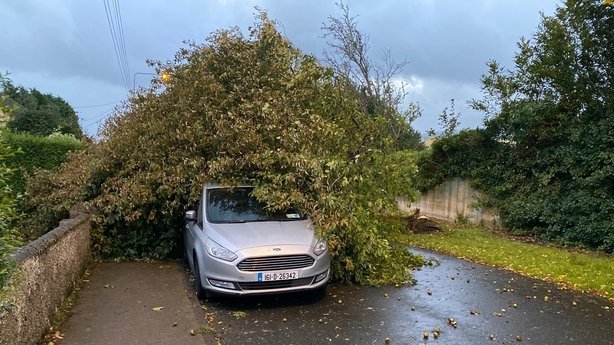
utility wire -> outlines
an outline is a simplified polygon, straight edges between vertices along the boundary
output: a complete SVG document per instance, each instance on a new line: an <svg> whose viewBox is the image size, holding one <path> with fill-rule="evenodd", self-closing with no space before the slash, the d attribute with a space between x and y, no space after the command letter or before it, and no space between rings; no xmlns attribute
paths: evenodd
<svg viewBox="0 0 614 345"><path fill-rule="evenodd" d="M99 107L116 104L120 102L122 102L122 100L118 100L120 101L116 101L102 104L91 105L75 106L71 107L75 109L82 108L92 108Z"/></svg>
<svg viewBox="0 0 614 345"><path fill-rule="evenodd" d="M97 115L88 119L88 122L84 124L87 127L91 126L93 124L98 123L100 122L113 113L114 109L111 109Z"/></svg>
<svg viewBox="0 0 614 345"><path fill-rule="evenodd" d="M115 0L113 3L113 9L107 0L103 0L108 24L113 42L115 52L123 83L127 91L130 89L128 64L125 46L125 40L123 40L123 32L121 32L123 27L121 24L119 15L119 3Z"/></svg>
<svg viewBox="0 0 614 345"><path fill-rule="evenodd" d="M120 54L120 58L122 62L124 73L128 87L130 89L130 76L128 63L125 42L123 29L123 25L121 20L120 9L118 0L114 0L114 4L116 27L115 25L118 42L118 46Z"/></svg>
<svg viewBox="0 0 614 345"><path fill-rule="evenodd" d="M128 61L126 48L124 31L123 26L123 22L121 12L121 8L119 5L119 0L115 0L116 6L117 16L119 23L119 29L121 40L121 46L123 51L123 55L125 67L126 75L128 80L128 85L130 85L129 81L130 82L129 78L131 74L130 71Z"/></svg>
<svg viewBox="0 0 614 345"><path fill-rule="evenodd" d="M118 47L113 23L111 19L111 15L108 2L107 0L103 0L107 17L107 20L111 35L113 43L115 53L118 65L120 69L120 72L122 79L125 88L128 89L126 83L125 77L120 58L120 55L118 51Z"/></svg>
<svg viewBox="0 0 614 345"><path fill-rule="evenodd" d="M121 15L121 11L118 0L114 0L113 5L114 10L115 14L115 26L118 39L118 45L120 53L120 57L122 61L124 72L128 80L128 86L129 84L129 77L130 75L128 63L124 36L123 25Z"/></svg>

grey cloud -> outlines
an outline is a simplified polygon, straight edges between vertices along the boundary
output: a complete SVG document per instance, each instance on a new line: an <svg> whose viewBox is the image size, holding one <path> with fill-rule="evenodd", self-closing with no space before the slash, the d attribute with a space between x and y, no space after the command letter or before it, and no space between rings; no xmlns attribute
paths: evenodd
<svg viewBox="0 0 614 345"><path fill-rule="evenodd" d="M410 95L411 100L419 100L425 110L425 116L415 124L422 129L436 126L435 117L453 96L461 113L470 114L470 110L462 109L465 100L479 95L479 77L485 70L485 61L495 58L510 68L518 37L532 35L539 22L539 10L552 13L557 2L524 0L483 0L479 1L407 0L346 0L351 12L358 16L361 30L369 36L373 58L383 49L388 47L398 61L407 57L411 62L403 73L403 77L419 76L425 83L421 93ZM0 69L12 71L15 81L29 87L47 87L46 91L62 96L75 105L106 103L114 99L123 87L113 48L103 4L99 1L57 0L10 0L0 8L0 30L3 34L3 46L0 55ZM298 1L252 0L213 0L209 1L183 0L171 1L156 0L152 1L120 1L128 56L131 73L152 72L145 64L145 59L170 60L186 39L202 43L212 31L237 26L245 31L253 22L254 7L258 6L279 22L284 33L295 45L307 53L320 56L325 47L321 25L329 15L338 16L339 12L333 2L328 0ZM480 123L479 116L472 115L462 123L472 127ZM96 114L81 114L86 122ZM96 90L83 91L86 85Z"/></svg>

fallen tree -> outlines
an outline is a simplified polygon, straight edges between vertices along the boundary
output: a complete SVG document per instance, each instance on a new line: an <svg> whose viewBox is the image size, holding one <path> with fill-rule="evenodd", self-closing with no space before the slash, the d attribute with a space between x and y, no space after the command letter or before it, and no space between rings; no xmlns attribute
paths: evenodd
<svg viewBox="0 0 614 345"><path fill-rule="evenodd" d="M104 127L101 141L78 153L56 173L42 173L30 182L28 204L32 213L28 226L46 226L74 202L86 201L96 208L95 246L103 256L116 258L163 257L170 255L180 244L184 210L194 206L204 182L213 180L228 184L249 183L255 186L254 195L273 209L296 205L307 213L322 236L327 239L333 259L333 277L338 280L369 284L400 283L409 280L411 267L420 262L403 247L389 240L391 232L399 231L403 224L389 222L383 215L397 212L396 195L417 196L417 191L411 182L417 171L414 153L395 151L395 140L389 129L394 113L379 114L364 112L355 92L331 70L297 49L279 33L274 22L261 12L246 38L238 29L222 30L212 34L205 45L192 43L177 53L173 61L152 62L152 66L170 77L138 92Z"/></svg>

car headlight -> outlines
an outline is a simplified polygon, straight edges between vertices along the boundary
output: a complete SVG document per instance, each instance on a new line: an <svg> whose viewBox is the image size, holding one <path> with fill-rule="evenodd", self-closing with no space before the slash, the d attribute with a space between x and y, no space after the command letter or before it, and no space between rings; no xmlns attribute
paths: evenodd
<svg viewBox="0 0 614 345"><path fill-rule="evenodd" d="M319 239L313 249L313 253L318 256L325 252L327 248L327 244L326 240L322 239Z"/></svg>
<svg viewBox="0 0 614 345"><path fill-rule="evenodd" d="M227 261L234 261L238 256L226 248L220 245L211 239L207 238L205 242L205 247L208 254L216 258L221 259Z"/></svg>

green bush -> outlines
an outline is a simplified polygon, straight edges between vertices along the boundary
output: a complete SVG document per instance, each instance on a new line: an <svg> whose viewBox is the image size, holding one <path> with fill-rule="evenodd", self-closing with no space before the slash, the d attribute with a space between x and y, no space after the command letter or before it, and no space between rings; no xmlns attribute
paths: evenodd
<svg viewBox="0 0 614 345"><path fill-rule="evenodd" d="M18 243L17 238L17 233L15 229L14 223L17 217L16 202L14 198L14 194L10 187L9 178L12 175L13 171L5 165L5 160L14 154L10 148L0 142L0 290L4 287L9 280L15 268L15 262L8 256L16 247Z"/></svg>
<svg viewBox="0 0 614 345"><path fill-rule="evenodd" d="M5 287L11 276L15 268L15 262L8 256L15 248L18 243L17 238L17 233L14 226L14 223L17 217L16 204L14 197L14 193L11 188L10 179L13 175L14 171L6 166L6 159L11 158L14 154L13 150L0 140L0 292ZM7 116L10 110L4 103L6 97L0 96L0 135L5 131L6 120L11 117Z"/></svg>
<svg viewBox="0 0 614 345"><path fill-rule="evenodd" d="M265 14L261 14L247 38L236 29L215 32L204 45L192 44L178 52L174 61L153 64L157 69L171 75L171 79L133 96L123 112L114 116L104 127L101 142L75 154L56 172L40 174L29 183L27 205L43 230L45 220L55 220L72 202L87 200L96 208L94 245L104 257L136 258L141 257L161 258L179 251L184 211L195 206L204 182L213 180L228 184L249 183L255 186L254 195L273 209L296 205L308 213L320 233L327 238L334 261L333 274L337 280L374 284L407 281L418 260L403 247L389 240L391 233L399 230L401 225L384 221L382 215L397 212L396 195L415 196L417 192L412 181L416 174L415 153L395 151L395 141L389 130L390 113L383 116L363 112L354 92L336 80L331 70L320 65L314 57L302 53L283 38Z"/></svg>
<svg viewBox="0 0 614 345"><path fill-rule="evenodd" d="M420 164L423 182L431 186L442 181L444 177L459 176L471 178L474 186L483 192L483 204L497 209L503 224L514 233L534 235L557 243L582 246L614 252L614 179L612 171L614 164L614 55L613 23L614 6L607 6L598 0L567 1L553 17L544 17L542 23L532 41L523 40L519 43L520 51L515 57L516 69L506 72L494 62L489 64L490 70L482 79L485 98L474 102L475 108L485 111L488 116L483 129L466 131L437 141L430 152L421 157Z"/></svg>
<svg viewBox="0 0 614 345"><path fill-rule="evenodd" d="M18 152L5 160L6 164L17 171L12 177L10 183L14 192L19 193L25 191L25 180L24 173L29 174L33 173L34 169L38 169L49 170L57 167L67 159L68 152L83 149L85 145L74 137L69 135L53 134L47 137L43 137L27 134L13 133L9 131L5 131L0 139L7 145Z"/></svg>
<svg viewBox="0 0 614 345"><path fill-rule="evenodd" d="M57 226L59 221L68 217L70 208L78 203L92 200L100 191L93 186L100 186L99 174L93 171L100 168L98 163L101 158L96 145L89 145L84 149L68 153L68 160L56 169L50 170L36 170L32 176L27 177L27 189L20 206L28 216L20 220L19 225L20 236L27 240L35 239Z"/></svg>

